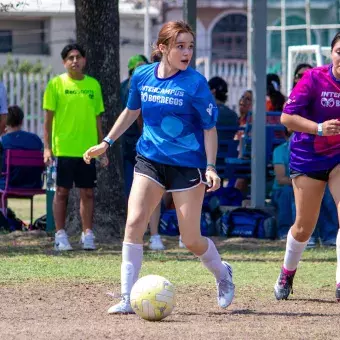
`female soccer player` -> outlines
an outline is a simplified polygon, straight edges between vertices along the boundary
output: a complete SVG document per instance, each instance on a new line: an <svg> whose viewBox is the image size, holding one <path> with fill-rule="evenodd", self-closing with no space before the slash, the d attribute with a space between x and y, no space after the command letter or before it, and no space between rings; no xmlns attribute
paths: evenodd
<svg viewBox="0 0 340 340"><path fill-rule="evenodd" d="M165 191L172 192L178 218L182 240L186 247L199 257L205 267L212 272L216 279L219 307L226 308L231 304L234 294L234 286L232 278L232 267L226 262L222 262L214 243L209 239L201 236L200 227L201 209L206 185L210 185L208 191L217 190L220 186L220 180L215 169L217 146L217 135L215 127L218 112L205 78L189 66L193 53L194 35L190 27L185 22L167 22L160 30L154 53L162 58L160 62L138 67L131 80L130 92L127 107L122 113L107 136L102 143L89 149L84 155L85 162L104 153L111 144L135 121L142 110L144 125L142 135L137 144L137 155L133 182L128 204L128 214L122 252L121 281L122 301L109 309L108 313L133 313L130 303L130 292L139 275L143 254L143 237L150 217Z"/></svg>
<svg viewBox="0 0 340 340"><path fill-rule="evenodd" d="M291 142L290 169L296 204L296 219L288 234L285 257L280 275L274 287L275 296L278 300L287 299L292 290L293 280L299 261L317 222L321 202L327 181L337 207L340 218L340 84L340 31L333 38L331 45L331 54L332 64L312 69L305 72L302 78L294 88L284 108L281 121L285 126L295 132ZM336 299L340 301L340 233L338 232L336 243L337 260L336 281Z"/></svg>

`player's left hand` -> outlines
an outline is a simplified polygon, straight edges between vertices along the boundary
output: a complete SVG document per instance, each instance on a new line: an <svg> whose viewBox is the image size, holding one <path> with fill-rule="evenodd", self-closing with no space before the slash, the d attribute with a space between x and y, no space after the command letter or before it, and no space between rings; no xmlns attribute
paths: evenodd
<svg viewBox="0 0 340 340"><path fill-rule="evenodd" d="M215 170L211 169L207 169L205 174L209 187L210 188L206 191L208 192L212 192L215 191L219 189L221 184L221 180Z"/></svg>
<svg viewBox="0 0 340 340"><path fill-rule="evenodd" d="M108 147L108 144L105 142L103 142L90 148L83 154L83 158L86 164L90 164L92 158L98 157L99 156L105 153Z"/></svg>
<svg viewBox="0 0 340 340"><path fill-rule="evenodd" d="M98 157L100 164L101 167L104 168L108 166L109 164L109 160L105 152L103 155L102 153L102 155Z"/></svg>

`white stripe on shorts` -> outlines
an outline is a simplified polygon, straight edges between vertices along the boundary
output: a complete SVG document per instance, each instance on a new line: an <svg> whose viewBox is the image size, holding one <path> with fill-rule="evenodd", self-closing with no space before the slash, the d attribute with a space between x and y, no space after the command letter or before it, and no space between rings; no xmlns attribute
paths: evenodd
<svg viewBox="0 0 340 340"><path fill-rule="evenodd" d="M134 174L136 174L147 178L151 180L156 183L163 188L164 188L166 187L159 182L153 178L149 176L142 173L136 172L134 169Z"/></svg>
<svg viewBox="0 0 340 340"><path fill-rule="evenodd" d="M191 187L181 189L167 190L165 191L168 192L175 192L186 191L197 187L202 184L204 184L208 186L208 182L203 181L202 174L201 175L201 171L198 167L197 169L200 177L200 182L197 184Z"/></svg>

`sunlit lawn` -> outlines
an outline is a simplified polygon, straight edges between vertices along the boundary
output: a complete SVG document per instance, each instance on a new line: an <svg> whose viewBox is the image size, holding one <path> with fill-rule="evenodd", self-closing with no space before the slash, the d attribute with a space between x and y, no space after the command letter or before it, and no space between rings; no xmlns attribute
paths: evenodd
<svg viewBox="0 0 340 340"><path fill-rule="evenodd" d="M32 281L38 281L47 284L52 281L83 282L109 282L117 285L120 280L120 265L121 257L119 240L111 244L99 245L98 250L94 252L85 252L79 249L66 254L55 253L52 248L53 242L52 238L45 237L39 238L25 234L20 236L10 235L0 235L0 284L26 283ZM256 289L259 297L264 296L271 292L282 263L285 243L281 242L240 239L227 239L215 238L222 257L233 265L236 286L243 291ZM186 250L177 249L178 239L169 237L164 239L168 250L160 253L148 251L144 251L144 262L141 275L155 273L165 276L179 286L189 285L194 286L214 285L212 277L209 272L202 267L197 259ZM296 289L302 288L308 290L323 288L333 290L335 281L336 257L335 248L318 247L314 249L306 250L294 282ZM15 211L20 218L29 219L29 201L20 200L10 200L9 204ZM35 198L35 219L45 213L45 196Z"/></svg>

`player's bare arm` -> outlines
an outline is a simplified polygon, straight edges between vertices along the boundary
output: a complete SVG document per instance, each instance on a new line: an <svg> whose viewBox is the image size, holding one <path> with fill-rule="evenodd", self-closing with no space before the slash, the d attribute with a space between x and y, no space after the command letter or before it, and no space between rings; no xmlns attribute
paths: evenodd
<svg viewBox="0 0 340 340"><path fill-rule="evenodd" d="M140 114L141 110L140 109L136 110L132 110L125 108L117 120L107 136L110 139L114 141L118 139L132 124L137 118ZM109 146L109 144L105 142L101 142L101 143L97 145L92 147L85 152L83 157L85 162L88 163L90 162L91 158L98 157L106 151Z"/></svg>
<svg viewBox="0 0 340 340"><path fill-rule="evenodd" d="M53 157L52 150L52 146L51 148L52 143L51 139L52 133L52 124L54 115L54 111L47 110L46 113L44 123L44 163L48 165L52 160L52 155Z"/></svg>
<svg viewBox="0 0 340 340"><path fill-rule="evenodd" d="M281 123L291 130L299 132L303 132L316 135L318 132L318 124L315 122L299 115L291 115L283 113L281 116ZM322 123L322 131L324 136L335 135L340 133L340 121L336 119L332 119Z"/></svg>
<svg viewBox="0 0 340 340"><path fill-rule="evenodd" d="M207 190L208 192L217 190L220 186L220 179L216 172L215 165L218 145L218 141L216 127L212 127L214 128L208 130L204 130L204 140L205 148L207 159L207 163L206 176L207 180L210 184L210 188Z"/></svg>

